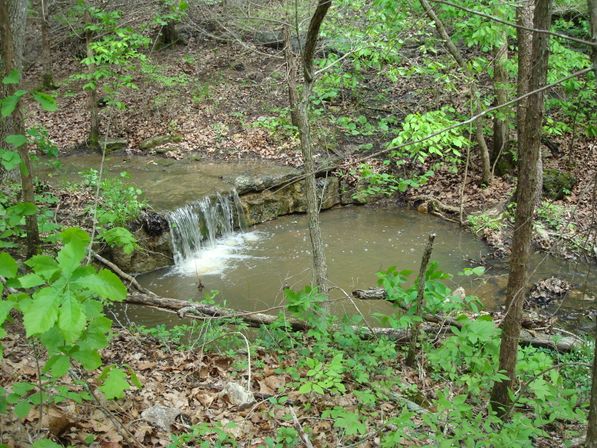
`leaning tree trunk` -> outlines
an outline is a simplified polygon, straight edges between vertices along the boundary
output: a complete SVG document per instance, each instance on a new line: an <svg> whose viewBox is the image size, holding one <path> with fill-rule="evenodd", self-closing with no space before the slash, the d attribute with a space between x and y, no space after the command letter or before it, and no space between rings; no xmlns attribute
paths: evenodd
<svg viewBox="0 0 597 448"><path fill-rule="evenodd" d="M586 438L586 448L597 448L597 314L595 314L595 344L593 365L592 374L592 385L591 396L588 419L588 426ZM591 23L592 39L593 43L597 45L597 0L587 0ZM593 70L595 75L596 89L597 91L597 46L593 46L591 55ZM593 203L595 207L595 191L597 185L594 185L594 194ZM593 181L597 183L597 176Z"/></svg>
<svg viewBox="0 0 597 448"><path fill-rule="evenodd" d="M27 0L1 0L0 5L0 40L2 47L2 56L3 66L2 77L14 70L22 72L22 65L24 34L26 20ZM23 201L34 204L34 191L31 162L29 157L28 144L23 144L18 149L21 160L20 171ZM18 101L12 115L2 119L2 145L6 135L15 134L25 135L25 126L22 105L22 101ZM39 245L39 233L36 213L26 217L27 247L28 256L34 255ZM14 84L8 84L3 87L3 97L14 95L19 87Z"/></svg>
<svg viewBox="0 0 597 448"><path fill-rule="evenodd" d="M530 254L538 172L538 162L540 155L540 141L543 117L544 96L542 92L529 96L525 104L520 104L517 111L519 123L524 121L524 126L518 128L518 163L517 204L512 245L506 303L506 312L502 326L502 333L499 362L499 370L506 373L507 379L495 383L491 396L491 400L495 410L503 415L510 403L509 391L512 387L515 380L518 344L521 330L521 319L528 274L527 270ZM529 58L525 57L528 40L519 34L524 31L518 28L520 52L518 73L520 85L518 91L531 92L544 86L546 82L548 59L548 35L536 32L531 38L532 48ZM551 0L536 0L533 12L533 29L549 29L551 14ZM526 7L518 8L518 15L523 14Z"/></svg>
<svg viewBox="0 0 597 448"><path fill-rule="evenodd" d="M478 96L478 89L474 77L457 47L453 43L442 21L437 15L428 0L419 0L429 18L434 22L437 33L444 42L449 52L463 72L470 78L471 86L470 88L474 103L474 113L477 114L481 112L481 105ZM483 129L483 122L479 117L475 122L475 135L480 151L482 170L482 184L489 185L492 179L490 156Z"/></svg>

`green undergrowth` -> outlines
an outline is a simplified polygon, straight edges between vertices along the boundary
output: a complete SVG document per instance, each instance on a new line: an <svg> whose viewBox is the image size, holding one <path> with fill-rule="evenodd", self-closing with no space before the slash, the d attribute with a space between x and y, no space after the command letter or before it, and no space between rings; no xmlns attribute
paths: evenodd
<svg viewBox="0 0 597 448"><path fill-rule="evenodd" d="M374 434L382 447L391 447L412 444L419 446L534 446L541 439L549 439L555 433L568 440L579 435L586 417L590 386L591 345L566 354L530 347L519 348L517 388L512 392L513 404L506 419L500 420L488 404L492 385L505 377L498 370L500 331L489 315L478 314L480 306L476 298L454 296L444 283L447 277L434 263L426 273L426 312L451 316L460 322L460 328L452 327L444 338L437 339L434 333L420 338L417 369L404 367L405 347L386 336L371 337L359 316L332 316L326 309L327 298L310 286L301 291L286 290L286 313L280 313L276 322L250 332L250 352L252 376L263 377L266 371L286 379L275 394L266 399L268 412L283 418L265 438L265 446L278 447L298 446L302 443L289 410L291 405L302 421L324 422L328 432L324 436L307 424L303 428L309 438L327 446L362 445ZM234 359L228 373L240 383L248 368L245 343L239 332L247 332L246 325L220 319L173 327L136 328L139 335L154 337L159 345L169 351L186 351L217 352ZM417 286L406 286L412 272L390 269L379 274L379 282L396 308L394 313L378 317L394 330L409 329L419 318L412 312ZM171 437L171 447L182 447L194 442L203 446L241 446L243 440L235 438L228 422L216 422L195 425L188 432ZM303 332L294 332L286 319L288 314L306 321L311 329ZM471 269L463 275L477 275L482 273L480 269Z"/></svg>
<svg viewBox="0 0 597 448"><path fill-rule="evenodd" d="M583 232L579 230L574 217L575 207L559 202L553 202L549 200L543 200L536 208L533 222L536 246L540 249L567 256L571 255L579 257L586 257L591 258L595 256L591 242ZM468 215L466 219L468 225L472 232L480 236L503 234L511 232L514 222L515 204L511 203L504 211L497 213L492 211L472 214Z"/></svg>

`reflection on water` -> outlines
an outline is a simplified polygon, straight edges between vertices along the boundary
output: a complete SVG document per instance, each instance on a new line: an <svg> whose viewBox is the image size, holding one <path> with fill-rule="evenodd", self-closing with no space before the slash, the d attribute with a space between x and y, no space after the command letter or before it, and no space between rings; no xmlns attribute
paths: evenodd
<svg viewBox="0 0 597 448"><path fill-rule="evenodd" d="M489 308L494 308L502 302L507 279L505 262L501 262L489 267L482 281L456 275L465 268L477 265L472 260L478 260L489 253L486 246L471 234L454 225L433 217L402 209L376 209L357 207L332 210L321 214L322 228L329 269L329 279L336 288L331 293L333 298L342 298L353 289L370 287L376 285L376 273L393 265L401 269L417 271L428 233L437 233L432 259L440 264L441 269L455 275L449 286L464 286L468 294L477 294ZM283 303L282 289L286 286L299 289L311 281L310 243L307 230L306 217L294 215L281 218L273 222L256 226L254 230L243 235L236 234L220 240L214 247L198 253L191 264L182 269L166 269L139 276L139 282L163 296L195 300L200 299L205 291L220 290L219 302L240 310L263 310ZM597 289L594 278L585 276L586 265L575 265L536 254L534 279L555 275L568 279L576 286L581 286L588 278L588 291L594 293ZM350 300L343 300L333 304L333 312L355 314L355 305L367 316L377 312L386 313L391 311L391 305L379 301L354 303ZM586 308L595 302L567 298L564 309ZM161 321L161 317L147 309L139 318L150 323ZM206 287L203 291L197 288L199 281Z"/></svg>

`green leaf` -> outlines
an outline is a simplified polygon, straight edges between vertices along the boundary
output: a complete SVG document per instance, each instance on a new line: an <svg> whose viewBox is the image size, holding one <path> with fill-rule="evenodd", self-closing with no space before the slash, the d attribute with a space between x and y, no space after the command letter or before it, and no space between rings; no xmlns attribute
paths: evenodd
<svg viewBox="0 0 597 448"><path fill-rule="evenodd" d="M34 215L37 211L37 207L33 203L25 202L21 202L13 206L9 207L6 211L9 225L15 226L19 224L24 216Z"/></svg>
<svg viewBox="0 0 597 448"><path fill-rule="evenodd" d="M61 330L66 342L73 343L79 339L85 327L86 321L86 316L84 313L78 300L70 295L65 298L65 299L60 309L60 313L58 321L58 325Z"/></svg>
<svg viewBox="0 0 597 448"><path fill-rule="evenodd" d="M61 238L65 245L59 252L56 258L61 269L66 276L70 276L75 269L80 266L81 262L85 257L90 239L87 233L80 229L70 228L61 233Z"/></svg>
<svg viewBox="0 0 597 448"><path fill-rule="evenodd" d="M87 370L93 370L98 368L102 363L101 359L99 355L96 350L78 350L72 354L72 357L81 363L82 366Z"/></svg>
<svg viewBox="0 0 597 448"><path fill-rule="evenodd" d="M32 448L61 448L61 445L59 445L52 441L48 439L40 439L33 443Z"/></svg>
<svg viewBox="0 0 597 448"><path fill-rule="evenodd" d="M44 371L49 371L54 378L60 378L66 375L70 366L70 360L68 356L60 354L52 357L47 361L44 367Z"/></svg>
<svg viewBox="0 0 597 448"><path fill-rule="evenodd" d="M52 112L56 111L57 109L56 99L51 95L47 93L39 91L33 91L32 95L35 101L39 103L40 105L45 111Z"/></svg>
<svg viewBox="0 0 597 448"><path fill-rule="evenodd" d="M123 301L127 295L127 291L126 287L116 275L107 269L102 269L99 273L86 277L82 283L88 289L99 296L99 297L115 301Z"/></svg>
<svg viewBox="0 0 597 448"><path fill-rule="evenodd" d="M33 294L33 299L24 300L21 304L21 309L23 313L23 321L25 326L27 337L37 334L42 334L49 330L56 322L58 315L58 306L60 298L58 291L50 287L46 287Z"/></svg>
<svg viewBox="0 0 597 448"><path fill-rule="evenodd" d="M20 71L16 69L12 69L2 80L2 84L7 85L15 85L19 84L21 77Z"/></svg>
<svg viewBox="0 0 597 448"><path fill-rule="evenodd" d="M15 278L18 268L16 261L7 253L0 253L0 276L7 278Z"/></svg>
<svg viewBox="0 0 597 448"><path fill-rule="evenodd" d="M26 288L32 288L38 286L39 286L45 283L45 281L43 278L36 274L28 274L19 278L19 281L21 285L21 287Z"/></svg>
<svg viewBox="0 0 597 448"><path fill-rule="evenodd" d="M12 170L18 166L21 162L20 156L17 152L0 148L0 164L8 171Z"/></svg>
<svg viewBox="0 0 597 448"><path fill-rule="evenodd" d="M110 368L106 378L103 384L99 389L100 389L107 399L124 398L124 392L131 387L127 380L126 373L122 369L118 368Z"/></svg>
<svg viewBox="0 0 597 448"><path fill-rule="evenodd" d="M28 401L24 400L18 402L14 408L14 412L17 417L21 419L24 419L28 415L30 410L32 406Z"/></svg>
<svg viewBox="0 0 597 448"><path fill-rule="evenodd" d="M19 100L21 96L15 95L10 96L6 97L1 100L0 115L3 117L7 117L11 115L15 110Z"/></svg>
<svg viewBox="0 0 597 448"><path fill-rule="evenodd" d="M10 301L9 301L4 300L0 301L0 326L3 324L8 316L9 312L13 309L15 305L14 303Z"/></svg>
<svg viewBox="0 0 597 448"><path fill-rule="evenodd" d="M48 256L38 255L34 256L25 262L26 265L33 269L34 272L48 281L52 278L55 273L59 272L60 268L54 259Z"/></svg>
<svg viewBox="0 0 597 448"><path fill-rule="evenodd" d="M27 144L27 139L24 135L20 134L13 134L5 137L5 141L10 145L15 146L13 147L18 148L23 145Z"/></svg>

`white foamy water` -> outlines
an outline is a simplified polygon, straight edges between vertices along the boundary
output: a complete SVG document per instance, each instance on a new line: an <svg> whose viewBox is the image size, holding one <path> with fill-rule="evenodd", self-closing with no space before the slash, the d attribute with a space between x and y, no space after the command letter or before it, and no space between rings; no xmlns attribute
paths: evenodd
<svg viewBox="0 0 597 448"><path fill-rule="evenodd" d="M202 248L197 249L170 269L166 275L178 275L191 276L195 275L200 278L207 275L223 275L226 270L235 267L239 260L244 260L252 258L261 258L245 254L251 247L250 243L258 241L264 236L263 232L252 231L254 232L229 234L217 239L211 244Z"/></svg>

